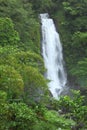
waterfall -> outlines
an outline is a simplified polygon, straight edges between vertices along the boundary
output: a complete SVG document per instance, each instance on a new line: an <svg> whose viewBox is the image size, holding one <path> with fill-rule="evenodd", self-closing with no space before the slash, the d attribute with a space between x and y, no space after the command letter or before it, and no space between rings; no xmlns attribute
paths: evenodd
<svg viewBox="0 0 87 130"><path fill-rule="evenodd" d="M51 19L47 13L43 14L40 14L41 21L42 27L41 25L42 29L42 54L44 59L44 63L47 70L46 74L46 78L50 80L50 82L48 84L49 89L51 92L53 96L53 97L57 99L63 90L66 85L67 79L66 73L65 73L63 65L64 61L63 62L62 46L60 40L59 35L56 30L53 20Z"/></svg>

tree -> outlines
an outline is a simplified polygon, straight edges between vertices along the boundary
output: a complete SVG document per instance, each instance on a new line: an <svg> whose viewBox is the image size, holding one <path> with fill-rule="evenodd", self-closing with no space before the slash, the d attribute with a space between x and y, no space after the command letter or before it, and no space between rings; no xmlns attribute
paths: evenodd
<svg viewBox="0 0 87 130"><path fill-rule="evenodd" d="M5 91L7 94L8 100L15 99L16 98L20 98L20 97L23 93L24 82L23 81L21 76L13 67L6 65L0 65L0 77L1 75L0 82L0 90Z"/></svg>
<svg viewBox="0 0 87 130"><path fill-rule="evenodd" d="M18 51L18 52L13 54L13 56L17 59L17 63L21 65L19 66L28 65L26 66L31 66L38 69L38 71L42 73L42 75L45 70L44 63L42 57L38 54L34 52L30 51L25 52L23 51Z"/></svg>
<svg viewBox="0 0 87 130"><path fill-rule="evenodd" d="M7 45L18 45L18 44L20 40L19 36L16 30L14 30L14 26L12 20L9 18L0 18L0 45L4 46Z"/></svg>
<svg viewBox="0 0 87 130"><path fill-rule="evenodd" d="M1 0L0 3L0 16L4 17L8 17L11 18L14 23L15 27L15 28L19 34L21 39L21 42L20 47L22 47L22 49L27 50L31 49L32 50L38 53L40 53L40 35L39 30L40 32L40 26L39 22L35 16L34 11L32 9L32 4L29 2L21 0Z"/></svg>
<svg viewBox="0 0 87 130"><path fill-rule="evenodd" d="M24 84L24 88L25 92L24 94L25 102L32 104L36 102L41 102L39 103L43 102L44 103L48 101L49 93L46 79L44 77L37 69L30 66L23 66L25 67L21 68L21 72L20 72L23 78Z"/></svg>
<svg viewBox="0 0 87 130"><path fill-rule="evenodd" d="M4 130L6 128L7 120L8 110L7 97L7 93L4 91L0 90L0 130Z"/></svg>
<svg viewBox="0 0 87 130"><path fill-rule="evenodd" d="M40 0L35 0L37 1L33 0L30 0L31 4L32 2L33 8L37 13L47 12L52 10L50 9L54 7L54 4L52 0L42 0L44 1Z"/></svg>
<svg viewBox="0 0 87 130"><path fill-rule="evenodd" d="M76 123L76 124L74 128L75 129L82 129L80 128L85 129L87 128L87 106L85 104L85 100L84 96L81 96L80 91L76 91L74 90L73 89L72 94L73 92L72 97L67 96L61 97L59 101L58 102L59 107L62 112L60 113L65 114L63 115L67 118L69 118L73 119Z"/></svg>
<svg viewBox="0 0 87 130"><path fill-rule="evenodd" d="M73 68L71 71L72 75L76 77L78 82L79 85L80 83L80 88L82 92L82 94L83 94L87 95L87 58L85 58L81 61L78 61L76 68Z"/></svg>

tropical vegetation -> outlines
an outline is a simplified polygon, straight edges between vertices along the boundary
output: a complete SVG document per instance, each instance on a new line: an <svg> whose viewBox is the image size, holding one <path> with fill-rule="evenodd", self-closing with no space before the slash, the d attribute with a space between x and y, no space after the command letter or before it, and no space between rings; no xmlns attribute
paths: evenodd
<svg viewBox="0 0 87 130"><path fill-rule="evenodd" d="M87 96L87 23L87 0L55 0L0 0L0 130L87 130L87 102L86 104ZM61 39L62 45L63 45L64 57L66 64L65 66L68 74L69 85L72 90L65 96L61 95L59 100L54 99L51 95L48 89L47 83L49 82L49 78L48 80L44 78L44 73L46 70L41 53L41 38L40 23L39 14L47 11L54 20Z"/></svg>

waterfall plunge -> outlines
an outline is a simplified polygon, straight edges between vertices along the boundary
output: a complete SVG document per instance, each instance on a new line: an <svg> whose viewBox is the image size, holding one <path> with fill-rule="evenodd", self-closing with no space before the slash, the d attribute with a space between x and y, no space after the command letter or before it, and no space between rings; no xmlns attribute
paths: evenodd
<svg viewBox="0 0 87 130"><path fill-rule="evenodd" d="M67 81L67 77L65 72L64 69L63 64L63 60L62 47L60 41L59 35L56 30L54 23L52 19L50 19L48 14L40 14L42 26L42 53L44 60L45 66L47 70L46 74L46 78L50 80L49 84L48 82L49 89L51 92L53 96L53 97L57 99L63 90L65 86Z"/></svg>

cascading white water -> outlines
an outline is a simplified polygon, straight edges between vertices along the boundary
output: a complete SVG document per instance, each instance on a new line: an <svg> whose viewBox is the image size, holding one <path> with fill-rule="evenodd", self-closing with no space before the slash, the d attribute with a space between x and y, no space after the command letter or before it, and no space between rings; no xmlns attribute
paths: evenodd
<svg viewBox="0 0 87 130"><path fill-rule="evenodd" d="M44 60L45 66L47 70L46 74L46 78L50 80L49 84L48 82L49 89L51 92L54 98L58 98L66 84L67 80L66 74L64 70L63 64L63 60L62 47L60 41L59 35L56 30L53 20L48 17L50 16L46 13L47 14L40 14L42 26L42 53Z"/></svg>

